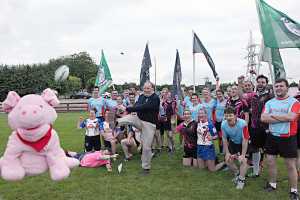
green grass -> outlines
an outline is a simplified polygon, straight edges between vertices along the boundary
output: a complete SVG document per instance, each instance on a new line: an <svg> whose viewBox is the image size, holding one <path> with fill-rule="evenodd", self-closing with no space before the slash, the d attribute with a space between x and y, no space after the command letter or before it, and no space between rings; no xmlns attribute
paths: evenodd
<svg viewBox="0 0 300 200"><path fill-rule="evenodd" d="M48 173L33 177L27 177L23 180L18 182L6 182L0 178L0 200L41 200L45 199L62 200L66 200L70 199L79 200L112 199L110 200L122 199L155 200L162 199L164 200L185 199L189 200L196 199L288 199L288 185L286 169L283 165L281 159L279 162L279 176L278 191L271 193L267 193L262 190L266 180L266 169L260 178L256 179L248 179L245 187L243 191L237 191L231 181L232 177L229 172L224 172L210 173L204 170L186 168L181 165L182 151L179 149L173 157L169 157L165 152L159 157L153 159L151 175L142 178L139 174L140 168L140 156L138 155L131 161L125 164L123 173L119 175L116 171L116 160L113 173L108 173L105 168L88 169L86 168L77 168L73 170L69 178L60 182L51 181ZM54 125L60 137L62 147L76 151L81 151L83 144L83 130L76 130L76 123L80 113L65 113L60 115ZM7 115L0 113L0 155L4 152L8 137L11 131L7 124Z"/></svg>

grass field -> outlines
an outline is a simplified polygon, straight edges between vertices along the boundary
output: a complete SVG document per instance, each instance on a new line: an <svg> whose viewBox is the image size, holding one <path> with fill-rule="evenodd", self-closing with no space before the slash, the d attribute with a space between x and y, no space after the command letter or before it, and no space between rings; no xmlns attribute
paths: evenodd
<svg viewBox="0 0 300 200"><path fill-rule="evenodd" d="M108 199L113 200L118 199L159 200L157 199L167 200L184 199L188 200L195 199L280 199L288 199L288 183L286 170L281 161L279 161L279 176L278 191L271 193L267 193L262 190L266 180L266 169L260 178L256 179L247 179L246 185L243 191L237 191L231 181L232 177L229 172L223 171L215 173L211 173L202 170L186 168L181 165L182 150L178 149L175 155L169 157L165 151L160 157L153 158L152 170L150 176L142 177L139 175L140 169L140 156L138 155L131 161L126 163L124 167L124 173L117 174L116 170L117 160L113 166L114 170L112 173L107 172L105 168L90 169L84 168L77 168L73 170L69 178L60 182L55 182L51 181L48 173L39 176L31 177L26 177L23 181L17 182L6 182L0 179L0 200L41 200L45 199L62 200L93 200L97 199L102 200ZM59 116L53 127L59 132L62 147L76 151L81 151L83 142L83 130L76 130L76 122L81 113L66 113ZM2 155L6 146L7 140L11 131L7 124L7 115L0 113L0 154Z"/></svg>

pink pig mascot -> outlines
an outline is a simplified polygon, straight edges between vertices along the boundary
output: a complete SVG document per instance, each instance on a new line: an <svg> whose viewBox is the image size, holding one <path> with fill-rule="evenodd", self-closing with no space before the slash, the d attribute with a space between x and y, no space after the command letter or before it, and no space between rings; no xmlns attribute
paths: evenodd
<svg viewBox="0 0 300 200"><path fill-rule="evenodd" d="M79 165L79 161L77 159L66 157L64 152L60 145L59 137L52 126L57 117L57 114L53 106L60 104L56 96L50 88L44 90L41 96L34 94L27 95L21 98L16 92L10 91L6 99L3 103L3 108L5 112L8 112L8 122L13 131L8 140L7 146L3 156L0 160L0 172L3 179L10 181L22 180L25 175L37 175L46 172L49 168L50 175L52 180L61 180L67 178L70 173L70 169Z"/></svg>

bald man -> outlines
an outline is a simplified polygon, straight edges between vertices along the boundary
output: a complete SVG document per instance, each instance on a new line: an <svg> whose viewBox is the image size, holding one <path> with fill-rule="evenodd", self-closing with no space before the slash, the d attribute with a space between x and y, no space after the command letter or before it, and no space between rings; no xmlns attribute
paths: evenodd
<svg viewBox="0 0 300 200"><path fill-rule="evenodd" d="M158 96L154 92L154 86L155 85L148 81L143 85L143 93L139 97L136 103L132 106L126 107L126 111L130 113L135 111L138 115L128 115L121 118L117 120L120 125L126 124L130 124L141 130L141 137L142 149L143 149L141 158L142 162L142 175L148 175L150 172L152 155L152 151L151 147L156 128L156 124L158 119L160 100Z"/></svg>

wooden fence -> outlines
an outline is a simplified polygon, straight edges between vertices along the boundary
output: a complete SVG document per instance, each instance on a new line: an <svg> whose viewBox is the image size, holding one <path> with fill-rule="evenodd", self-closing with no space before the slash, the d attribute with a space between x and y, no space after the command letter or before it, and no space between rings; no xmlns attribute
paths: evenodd
<svg viewBox="0 0 300 200"><path fill-rule="evenodd" d="M55 110L58 112L74 112L83 111L87 111L88 107L88 106L87 102L61 102L57 107L56 105ZM2 102L0 102L0 113L2 113L4 112L2 106Z"/></svg>

